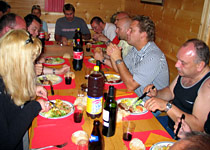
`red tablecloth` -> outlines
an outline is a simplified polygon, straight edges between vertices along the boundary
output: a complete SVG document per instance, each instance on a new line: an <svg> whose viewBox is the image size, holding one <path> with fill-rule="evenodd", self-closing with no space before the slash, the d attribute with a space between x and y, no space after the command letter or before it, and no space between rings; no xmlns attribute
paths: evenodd
<svg viewBox="0 0 210 150"><path fill-rule="evenodd" d="M90 63L88 60L92 57L84 57L84 60L83 61L86 67L89 68L95 68L93 67L97 64ZM111 68L109 66L101 64L101 69L106 68Z"/></svg>
<svg viewBox="0 0 210 150"><path fill-rule="evenodd" d="M32 148L36 148L48 146L52 145L61 144L65 142L68 142L68 145L61 149L64 149L62 150L76 149L76 145L71 141L71 136L75 131L82 130L82 126L84 122L84 117L81 123L74 123L73 116L73 114L65 118L59 119L47 119L41 116L37 116L37 127L34 128L34 136L32 140L32 145L31 143ZM56 96L49 96L49 100L59 99L71 102L73 104L76 98L72 96L60 96L54 95ZM51 149L57 149L55 148L48 148Z"/></svg>

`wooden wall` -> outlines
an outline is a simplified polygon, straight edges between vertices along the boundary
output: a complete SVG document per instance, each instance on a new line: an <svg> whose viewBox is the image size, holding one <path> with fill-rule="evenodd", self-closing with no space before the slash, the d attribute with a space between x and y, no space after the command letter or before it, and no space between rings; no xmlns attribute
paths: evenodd
<svg viewBox="0 0 210 150"><path fill-rule="evenodd" d="M140 3L140 0L77 0L65 0L65 3L71 3L75 6L76 10L76 15L85 19L86 23L90 24L89 23L92 17L97 16L95 15L102 17L103 20L109 22L110 18L115 12L119 11L124 10L128 12L133 15L137 14L150 16L156 25L156 43L166 55L169 66L170 72L170 82L176 77L177 73L176 68L174 67L176 60L176 54L179 48L183 43L185 41L190 38L196 38L198 34L199 27L201 20L202 11L204 2L204 0L164 0L164 4L163 6L147 4ZM57 19L63 16L63 13L44 12L44 0L6 0L12 7L12 12L16 13L24 17L26 15L30 12L32 5L37 4L41 6L42 10L42 14L41 18L50 23L55 23Z"/></svg>
<svg viewBox="0 0 210 150"><path fill-rule="evenodd" d="M197 37L200 24L204 0L164 0L164 6L155 5L140 3L140 0L130 0L125 2L125 11L127 11L131 14L137 14L150 16L155 23L156 27L156 38L155 42L165 54L167 57L168 62L170 71L170 82L176 77L177 73L176 68L174 67L176 60L176 55L179 48L187 39L191 38L195 38Z"/></svg>
<svg viewBox="0 0 210 150"><path fill-rule="evenodd" d="M69 3L73 4L76 10L75 13L76 16L81 17L85 20L88 25L90 21L94 16L99 16L105 21L109 22L111 17L115 12L120 11L125 9L124 2L125 0L77 0L65 0L65 3ZM4 0L6 1L10 4L12 8L11 11L23 17L30 13L31 11L31 7L36 4L40 5L41 6L42 14L41 19L43 19L48 23L55 23L57 19L64 16L63 12L59 13L47 12L45 12L44 8L45 2L44 4L44 0Z"/></svg>

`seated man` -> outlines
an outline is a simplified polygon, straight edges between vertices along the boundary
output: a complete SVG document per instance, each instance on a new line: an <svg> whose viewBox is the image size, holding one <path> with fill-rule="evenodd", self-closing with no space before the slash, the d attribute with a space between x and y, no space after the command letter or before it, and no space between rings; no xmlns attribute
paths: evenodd
<svg viewBox="0 0 210 150"><path fill-rule="evenodd" d="M115 44L118 44L119 43L119 39L117 38L115 30L116 30L116 28L114 24L110 23L104 23L102 19L101 18L96 16L92 18L90 23L92 28L96 34L93 35L93 39L97 41L102 41L106 43L107 45L111 42Z"/></svg>
<svg viewBox="0 0 210 150"><path fill-rule="evenodd" d="M0 1L0 18L4 15L10 13L10 9L11 7L8 3L4 1Z"/></svg>
<svg viewBox="0 0 210 150"><path fill-rule="evenodd" d="M204 131L204 125L205 121L210 109L210 105L208 105L210 100L209 94L210 86L210 79L209 56L209 49L207 45L203 41L196 39L191 39L186 41L179 50L177 54L177 61L175 65L177 69L179 74L175 80L167 87L159 91L150 89L152 85L147 86L144 91L150 90L150 93L148 94L151 98L145 102L145 106L148 110L153 111L159 110L167 112L169 118L168 125L170 129L174 130L174 122L180 117L184 114L185 116L185 120L190 126L192 130L199 131Z"/></svg>
<svg viewBox="0 0 210 150"><path fill-rule="evenodd" d="M41 23L42 23L40 19L36 16L32 14L29 14L25 17L24 18L26 23L27 29L27 30L33 37L37 37L39 34L39 32L41 27ZM36 74L39 75L43 73L44 74L63 74L70 70L70 67L67 65L63 65L63 67L59 69L55 69L47 67L43 67L43 65L41 63L44 63L44 60L43 59L36 61L40 63L37 64L35 64L35 66Z"/></svg>
<svg viewBox="0 0 210 150"><path fill-rule="evenodd" d="M112 65L115 70L120 74L120 76L127 88L127 89L132 91L135 90L135 93L140 97L143 93L144 88L149 84L153 83L157 89L161 89L169 85L169 78L168 67L165 56L162 52L156 45L153 41L154 41L155 30L155 26L153 22L149 17L145 16L137 16L133 18L128 34L127 40L128 44L132 45L132 48L124 58L122 61L121 50L117 45L110 44L107 49L107 53L111 58ZM146 97L144 100L148 99Z"/></svg>
<svg viewBox="0 0 210 150"><path fill-rule="evenodd" d="M87 26L87 25L83 19L78 17L74 16L75 12L75 9L73 5L71 4L65 4L63 8L63 12L65 16L65 17L60 18L56 21L55 30L55 40L58 42L62 42L62 40L64 40L73 39L75 32L76 29L79 28L80 28L81 32L83 36L83 39L88 40L91 38L90 32Z"/></svg>
<svg viewBox="0 0 210 150"><path fill-rule="evenodd" d="M117 29L116 27L116 33L118 37L120 40L119 44L118 45L122 50L122 57L124 58L130 50L133 47L127 43L127 33L129 29L131 23L131 19L129 18L124 18L120 20L119 20L116 25ZM96 52L94 53L94 57L96 60L100 60L102 63L107 65L111 67L112 67L112 65L109 56L108 58L106 54L105 56L101 50L100 52Z"/></svg>

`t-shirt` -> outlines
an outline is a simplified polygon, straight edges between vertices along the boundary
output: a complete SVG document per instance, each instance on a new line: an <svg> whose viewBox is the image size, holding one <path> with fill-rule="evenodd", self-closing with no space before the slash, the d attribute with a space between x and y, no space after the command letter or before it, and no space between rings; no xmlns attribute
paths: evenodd
<svg viewBox="0 0 210 150"><path fill-rule="evenodd" d="M115 33L116 27L114 24L110 23L106 23L104 30L102 32L106 37L112 41L113 41L113 40L116 36L116 31Z"/></svg>
<svg viewBox="0 0 210 150"><path fill-rule="evenodd" d="M143 93L144 88L149 84L154 84L157 89L161 89L164 88L169 85L169 75L167 62L165 56L162 51L158 48L154 42L149 42L139 51L134 47L132 48L124 58L124 61L131 74L133 75L133 79L138 83L141 85L135 90L135 93L140 97ZM146 100L150 97L147 97L143 99Z"/></svg>
<svg viewBox="0 0 210 150"><path fill-rule="evenodd" d="M73 21L71 21L71 22L66 19L66 17L61 17L63 18L60 18L56 21L55 32L56 35L61 35L59 36L66 37L68 39L73 39L75 32L76 29L79 28L80 28L82 34L90 34L90 32L87 26L87 25L83 19L78 17L74 17Z"/></svg>
<svg viewBox="0 0 210 150"><path fill-rule="evenodd" d="M43 31L48 33L48 27L46 22L42 20L42 29Z"/></svg>

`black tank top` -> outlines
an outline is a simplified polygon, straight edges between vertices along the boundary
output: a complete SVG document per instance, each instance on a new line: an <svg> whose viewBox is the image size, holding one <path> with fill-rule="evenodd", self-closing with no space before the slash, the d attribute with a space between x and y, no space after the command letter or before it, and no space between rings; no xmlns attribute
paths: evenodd
<svg viewBox="0 0 210 150"><path fill-rule="evenodd" d="M172 103L173 104L181 110L189 114L192 114L192 110L194 105L195 100L198 94L198 92L201 86L206 79L210 77L210 72L208 72L202 79L193 85L189 87L184 87L181 82L182 78L183 77L179 76L176 84L174 88L174 96L175 96ZM173 130L174 128L174 124L173 120L170 119L170 116L169 119L168 123L169 127Z"/></svg>

